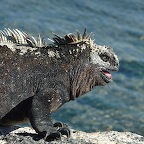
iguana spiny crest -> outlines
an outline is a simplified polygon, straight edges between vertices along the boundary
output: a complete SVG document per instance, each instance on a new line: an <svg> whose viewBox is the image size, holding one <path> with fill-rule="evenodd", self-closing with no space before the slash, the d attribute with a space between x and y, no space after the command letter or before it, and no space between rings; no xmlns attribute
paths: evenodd
<svg viewBox="0 0 144 144"><path fill-rule="evenodd" d="M46 40L39 35L38 35L37 39L25 32L15 29L12 30L8 28L9 29L4 28L6 29L2 31L0 31L0 44L1 46L6 45L11 49L11 51L15 52L19 50L20 55L27 55L27 53L31 53L31 54L39 56L44 55L48 56L50 58L57 59L59 62L62 58L62 63L66 63L65 62L69 64L76 60L76 65L78 61L88 61L88 63L95 65L97 70L105 79L108 83L110 81L112 77L110 73L107 71L113 71L118 70L119 64L118 58L117 57L111 48L107 46L103 46L96 44L92 38L92 33L90 33L87 37L86 30L85 28L83 35L77 29L77 36L74 35L70 33L62 37L58 35L54 34L53 40L50 40L54 43L53 44L49 44L44 41Z"/></svg>

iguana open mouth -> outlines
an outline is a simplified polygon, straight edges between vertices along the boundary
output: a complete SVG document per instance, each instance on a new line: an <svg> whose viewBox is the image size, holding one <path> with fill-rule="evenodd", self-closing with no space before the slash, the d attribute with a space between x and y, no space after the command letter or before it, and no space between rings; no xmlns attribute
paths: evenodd
<svg viewBox="0 0 144 144"><path fill-rule="evenodd" d="M112 77L111 73L107 71L103 71L106 76L111 79L112 79Z"/></svg>
<svg viewBox="0 0 144 144"><path fill-rule="evenodd" d="M107 83L111 81L112 81L112 76L110 72L105 70L103 70L101 71L102 77Z"/></svg>

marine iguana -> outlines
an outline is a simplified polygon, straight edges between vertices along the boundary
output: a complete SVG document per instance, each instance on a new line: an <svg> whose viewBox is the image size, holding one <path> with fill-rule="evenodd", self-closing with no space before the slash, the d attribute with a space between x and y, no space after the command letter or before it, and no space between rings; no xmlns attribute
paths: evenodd
<svg viewBox="0 0 144 144"><path fill-rule="evenodd" d="M32 126L38 134L38 137L43 138L48 141L60 138L62 133L69 136L70 132L66 125L59 123L53 124L51 118L51 114L65 103L69 101L77 98L89 91L94 87L104 85L112 81L112 76L109 71L117 71L119 67L119 61L116 55L113 51L113 49L107 46L103 46L96 44L92 38L92 32L87 36L85 28L83 35L77 30L77 36L70 33L62 37L58 35L54 34L53 40L53 44L47 44L43 38L39 34L37 39L24 32L17 29L8 29L10 28L0 31L0 122L1 126L10 126L16 123L29 120Z"/></svg>

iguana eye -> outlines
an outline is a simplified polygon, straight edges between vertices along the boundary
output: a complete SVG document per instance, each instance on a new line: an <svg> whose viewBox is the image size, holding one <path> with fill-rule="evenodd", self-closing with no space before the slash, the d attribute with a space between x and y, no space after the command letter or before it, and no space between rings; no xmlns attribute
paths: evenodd
<svg viewBox="0 0 144 144"><path fill-rule="evenodd" d="M108 56L105 54L101 54L100 56L103 61L106 62L109 60L109 56Z"/></svg>

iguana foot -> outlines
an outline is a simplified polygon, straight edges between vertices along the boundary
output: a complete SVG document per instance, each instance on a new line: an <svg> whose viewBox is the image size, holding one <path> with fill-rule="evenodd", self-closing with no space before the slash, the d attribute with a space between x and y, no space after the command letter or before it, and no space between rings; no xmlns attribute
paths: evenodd
<svg viewBox="0 0 144 144"><path fill-rule="evenodd" d="M53 126L56 128L68 128L68 125L64 123L60 122L56 122L56 124L55 122Z"/></svg>
<svg viewBox="0 0 144 144"><path fill-rule="evenodd" d="M58 130L57 132L51 134L46 137L45 140L49 142L49 141L60 140L61 140L61 134Z"/></svg>
<svg viewBox="0 0 144 144"><path fill-rule="evenodd" d="M53 125L57 130L58 131L63 135L66 135L68 137L66 138L70 138L71 133L69 127L68 129L68 125L64 123L60 122L57 122Z"/></svg>
<svg viewBox="0 0 144 144"><path fill-rule="evenodd" d="M36 141L40 141L38 140L43 139L46 141L52 141L57 140L61 140L61 132L57 131L48 135L46 134L48 133L44 132L40 133L33 137L35 138L32 138Z"/></svg>
<svg viewBox="0 0 144 144"><path fill-rule="evenodd" d="M66 124L61 122L56 122L53 126L56 130L51 133L48 135L46 131L40 133L33 138L34 140L38 141L43 138L44 140L50 142L48 141L61 140L62 135L64 135L68 137L66 138L70 138L70 133L71 135L70 130Z"/></svg>
<svg viewBox="0 0 144 144"><path fill-rule="evenodd" d="M38 134L33 137L34 140L37 141L38 141L46 136L46 132L42 132Z"/></svg>

